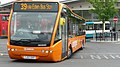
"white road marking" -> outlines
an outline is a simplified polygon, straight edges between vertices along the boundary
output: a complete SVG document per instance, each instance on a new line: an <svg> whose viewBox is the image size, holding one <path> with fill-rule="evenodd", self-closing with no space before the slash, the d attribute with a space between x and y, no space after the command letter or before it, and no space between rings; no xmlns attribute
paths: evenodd
<svg viewBox="0 0 120 67"><path fill-rule="evenodd" d="M91 60L96 59L100 60L103 59L120 59L120 53L81 53L81 55L75 57L76 56L72 56L74 57L77 59L93 59Z"/></svg>
<svg viewBox="0 0 120 67"><path fill-rule="evenodd" d="M114 43L116 44L120 44L120 43Z"/></svg>
<svg viewBox="0 0 120 67"><path fill-rule="evenodd" d="M8 56L7 52L6 54L2 53L1 53L0 52L0 56Z"/></svg>
<svg viewBox="0 0 120 67"><path fill-rule="evenodd" d="M115 59L115 57L113 55L108 55L111 57L113 58L111 59Z"/></svg>
<svg viewBox="0 0 120 67"><path fill-rule="evenodd" d="M80 54L84 54L82 55L86 54L95 55L93 54L98 55L96 54L100 55L98 54L103 55L109 54L107 55L113 54L111 55L116 54L120 54L120 53L78 53Z"/></svg>
<svg viewBox="0 0 120 67"><path fill-rule="evenodd" d="M0 55L3 56L2 52Z"/></svg>
<svg viewBox="0 0 120 67"><path fill-rule="evenodd" d="M114 56L120 59L120 56L118 55Z"/></svg>
<svg viewBox="0 0 120 67"><path fill-rule="evenodd" d="M83 57L84 56L80 55L80 58L83 59Z"/></svg>
<svg viewBox="0 0 120 67"><path fill-rule="evenodd" d="M104 55L103 56L104 58L109 59L108 56Z"/></svg>
<svg viewBox="0 0 120 67"><path fill-rule="evenodd" d="M6 43L0 43L1 44L8 44Z"/></svg>
<svg viewBox="0 0 120 67"><path fill-rule="evenodd" d="M91 59L100 59L102 58L98 55L90 55Z"/></svg>

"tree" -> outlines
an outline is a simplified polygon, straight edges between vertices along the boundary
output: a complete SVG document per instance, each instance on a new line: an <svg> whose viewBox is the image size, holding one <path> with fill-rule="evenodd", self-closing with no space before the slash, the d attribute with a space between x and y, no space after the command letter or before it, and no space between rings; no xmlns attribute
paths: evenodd
<svg viewBox="0 0 120 67"><path fill-rule="evenodd" d="M116 0L88 0L89 3L90 1L91 5L92 3L93 9L91 9L91 13L92 12L98 15L98 19L103 22L103 27L102 30L103 28L103 32L104 34L105 26L105 21L108 21L111 17L112 19L114 15L117 14L118 11L115 7L115 3L118 1Z"/></svg>

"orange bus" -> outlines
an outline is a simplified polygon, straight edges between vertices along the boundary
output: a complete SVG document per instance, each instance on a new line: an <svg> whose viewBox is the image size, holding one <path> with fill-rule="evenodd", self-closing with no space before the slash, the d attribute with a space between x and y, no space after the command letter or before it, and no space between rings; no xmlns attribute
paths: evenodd
<svg viewBox="0 0 120 67"><path fill-rule="evenodd" d="M73 53L80 49L82 49L85 44L85 34L83 29L84 29L82 25L85 23L85 19L83 17L79 16L70 10L71 9L67 6L59 2L43 1L21 1L19 2L14 2L13 5L10 16L9 21L9 27L8 42L7 46L9 57L12 59L24 60L27 59L41 61L53 61L55 62L63 60L66 58L70 58Z"/></svg>
<svg viewBox="0 0 120 67"><path fill-rule="evenodd" d="M0 37L7 37L8 33L7 35L8 31L8 20L9 14L0 14Z"/></svg>

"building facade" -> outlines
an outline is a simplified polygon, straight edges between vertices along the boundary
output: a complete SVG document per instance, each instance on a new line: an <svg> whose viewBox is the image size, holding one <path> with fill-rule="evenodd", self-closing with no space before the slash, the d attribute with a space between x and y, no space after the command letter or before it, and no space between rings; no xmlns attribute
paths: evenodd
<svg viewBox="0 0 120 67"><path fill-rule="evenodd" d="M87 21L99 21L98 18L99 17L95 14L90 12L91 11L89 10L93 8L91 4L88 2L86 1L88 0L65 0L67 1L63 1L61 2L67 5L76 13L85 18L86 18ZM11 3L8 3L0 5L0 13L9 13L11 8L11 4L14 2L9 2ZM119 11L118 10L118 14L114 15L118 17L117 27L119 31L120 27L120 0L118 0L118 1L115 6ZM113 19L112 17L109 21L111 22L111 26L113 27L115 23L114 24ZM18 1L19 1L20 0L18 0ZM25 1L26 1L27 0L25 0Z"/></svg>
<svg viewBox="0 0 120 67"><path fill-rule="evenodd" d="M90 12L90 8L91 9L94 7L88 2L86 1L88 0L73 0L75 1L67 2L63 2L66 4L76 13L83 17L87 19L87 21L99 21L98 18L99 17L95 14ZM118 1L115 6L119 11L118 10L118 14L114 15L118 17L117 28L117 30L120 30L120 0L118 0ZM114 24L113 18L109 19L110 23L111 21L111 26L114 27L115 23Z"/></svg>

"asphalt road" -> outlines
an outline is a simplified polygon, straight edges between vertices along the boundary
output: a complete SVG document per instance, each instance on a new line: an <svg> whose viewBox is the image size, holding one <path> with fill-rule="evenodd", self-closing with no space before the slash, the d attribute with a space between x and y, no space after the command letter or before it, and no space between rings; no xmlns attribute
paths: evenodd
<svg viewBox="0 0 120 67"><path fill-rule="evenodd" d="M91 42L86 43L85 48L82 50L80 50L73 54L73 56L69 59L67 59L63 61L55 63L47 62L40 62L28 60L21 61L10 59L8 56L6 47L7 39L0 39L0 67L120 67L120 42L95 42L89 43Z"/></svg>

